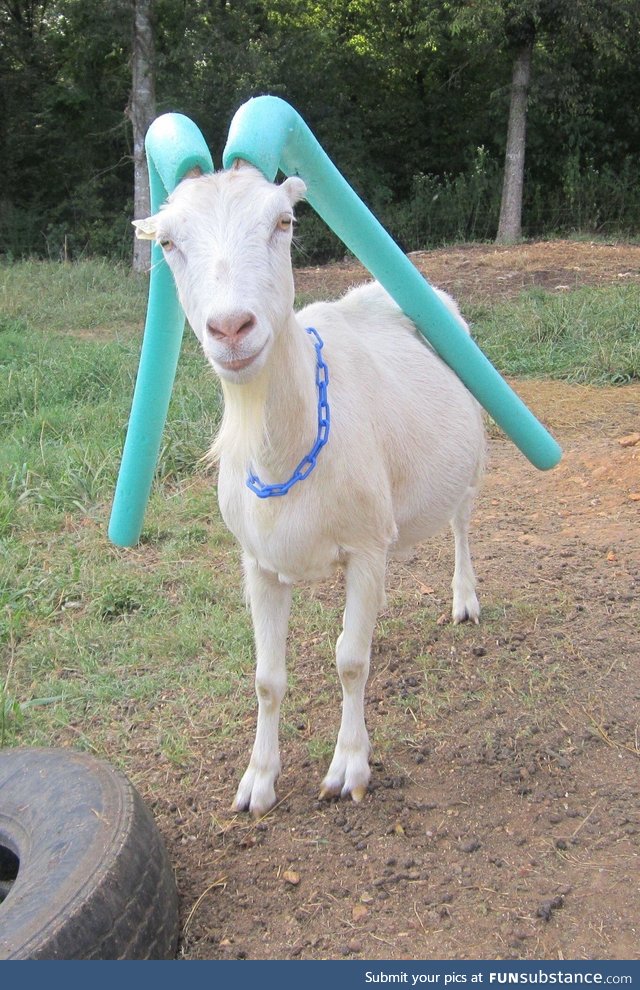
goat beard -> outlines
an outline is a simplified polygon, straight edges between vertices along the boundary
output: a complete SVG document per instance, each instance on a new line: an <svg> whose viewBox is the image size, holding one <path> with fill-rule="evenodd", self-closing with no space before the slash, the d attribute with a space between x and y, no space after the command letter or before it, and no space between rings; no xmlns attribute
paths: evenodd
<svg viewBox="0 0 640 990"><path fill-rule="evenodd" d="M218 433L204 459L210 464L218 463L223 455L231 458L244 469L258 462L268 443L268 433L265 418L265 410L268 386L268 369L263 369L254 379L247 383L237 385L221 379L221 384L224 400L223 413Z"/></svg>

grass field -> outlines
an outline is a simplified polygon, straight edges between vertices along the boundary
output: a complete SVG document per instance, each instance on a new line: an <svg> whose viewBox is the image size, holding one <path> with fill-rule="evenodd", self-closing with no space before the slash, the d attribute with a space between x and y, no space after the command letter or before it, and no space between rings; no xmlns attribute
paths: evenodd
<svg viewBox="0 0 640 990"><path fill-rule="evenodd" d="M207 451L220 412L216 385L189 332L185 340L155 484L139 548L119 551L108 543L106 529L137 365L146 294L146 281L106 262L88 262L72 266L27 262L0 269L0 745L49 743L63 729L73 734L78 745L108 753L117 763L123 710L129 727L153 713L160 748L171 760L180 761L191 744L193 698L202 698L198 731L225 734L233 722L226 715L245 699L252 665L250 623L242 606L237 550L219 518L214 487L199 458ZM640 378L640 287L628 285L551 294L531 290L515 301L469 311L476 338L501 371L510 375L559 377L570 381L620 384ZM296 638L314 640L331 664L331 630L338 616L310 601L299 607Z"/></svg>
<svg viewBox="0 0 640 990"><path fill-rule="evenodd" d="M468 317L473 323L474 335L492 361L503 373L517 377L549 377L582 384L624 384L640 378L640 287L632 284L597 288L585 287L564 293L551 293L537 288L524 292L517 301L469 311Z"/></svg>

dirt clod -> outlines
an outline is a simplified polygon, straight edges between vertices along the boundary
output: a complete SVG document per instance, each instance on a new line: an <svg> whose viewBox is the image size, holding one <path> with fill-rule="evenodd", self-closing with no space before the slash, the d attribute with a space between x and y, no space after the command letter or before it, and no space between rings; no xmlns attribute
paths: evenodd
<svg viewBox="0 0 640 990"><path fill-rule="evenodd" d="M463 843L462 843L460 847L462 852L469 854L473 853L477 851L481 848L481 843L476 839L472 839Z"/></svg>
<svg viewBox="0 0 640 990"><path fill-rule="evenodd" d="M551 899L543 901L538 908L536 912L537 916L541 918L545 921L550 921L554 911L558 910L564 906L564 897L560 895Z"/></svg>

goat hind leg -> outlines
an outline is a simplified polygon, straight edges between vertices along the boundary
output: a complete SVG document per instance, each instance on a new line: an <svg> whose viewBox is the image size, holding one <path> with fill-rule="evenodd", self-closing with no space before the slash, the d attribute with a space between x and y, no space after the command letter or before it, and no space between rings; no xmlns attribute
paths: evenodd
<svg viewBox="0 0 640 990"><path fill-rule="evenodd" d="M233 805L235 811L249 810L254 817L264 814L276 803L275 785L280 769L278 732L280 707L286 688L286 641L292 591L291 586L281 583L275 575L265 571L248 555L244 560L246 585L252 615L256 650L256 669L255 684L258 703L258 713L256 735L249 765L240 782Z"/></svg>
<svg viewBox="0 0 640 990"><path fill-rule="evenodd" d="M465 621L479 622L480 607L476 593L476 579L471 559L469 544L469 525L476 492L476 487L469 487L452 520L451 524L455 545L455 564L452 585L453 596L452 617L455 625Z"/></svg>
<svg viewBox="0 0 640 990"><path fill-rule="evenodd" d="M321 798L350 795L354 801L360 801L365 795L370 777L369 760L369 741L364 718L364 693L369 670L371 643L378 612L384 598L384 580L387 554L381 553L374 556L352 557L348 561L346 575L346 605L343 622L343 630L336 644L336 660L343 693L342 720L332 761L321 788Z"/></svg>

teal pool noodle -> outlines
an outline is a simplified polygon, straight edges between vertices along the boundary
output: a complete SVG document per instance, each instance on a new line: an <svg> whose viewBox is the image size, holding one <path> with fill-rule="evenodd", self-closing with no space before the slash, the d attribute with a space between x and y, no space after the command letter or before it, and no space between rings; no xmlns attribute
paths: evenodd
<svg viewBox="0 0 640 990"><path fill-rule="evenodd" d="M279 171L302 176L307 186L307 199L325 221L391 295L476 398L538 469L549 469L560 460L561 450L555 441L503 379L428 284L339 173L299 114L286 101L268 96L249 100L233 118L223 158L225 168L241 157L257 167L271 181ZM138 541L155 470L176 370L185 321L172 278L159 247L154 244L146 324L132 407L109 527L109 537L118 546L132 546ZM213 171L211 156L196 125L183 115L173 113L161 116L151 125L145 141L151 186L151 210L153 214L188 171L197 167L204 172Z"/></svg>
<svg viewBox="0 0 640 990"><path fill-rule="evenodd" d="M153 244L147 313L142 348L130 416L108 530L109 537L114 544L124 547L135 545L139 539L158 458L184 330L185 317L178 299L172 275L157 244ZM211 157L199 129L188 117L173 113L158 117L150 127L145 142L150 180L151 212L155 213L185 174L196 167L205 172L214 170Z"/></svg>
<svg viewBox="0 0 640 990"><path fill-rule="evenodd" d="M307 184L306 199L352 252L384 287L487 411L536 467L545 470L556 466L561 456L561 448L510 387L460 325L438 296L360 199L335 167L297 111L278 97L264 96L250 100L239 109L232 121L223 157L223 166L228 169L236 159L244 159L262 171L266 178L273 181L279 169L287 175L298 174Z"/></svg>

